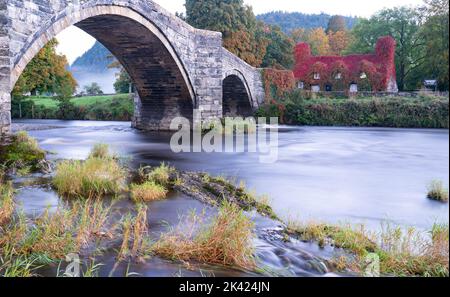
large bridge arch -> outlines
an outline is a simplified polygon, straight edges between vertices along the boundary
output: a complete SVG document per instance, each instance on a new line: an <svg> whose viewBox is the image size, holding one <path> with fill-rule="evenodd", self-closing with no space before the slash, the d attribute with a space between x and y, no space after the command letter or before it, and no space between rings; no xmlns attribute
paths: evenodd
<svg viewBox="0 0 450 297"><path fill-rule="evenodd" d="M135 127L152 130L168 129L171 119L179 115L186 116L191 109L199 109L203 120L222 117L222 85L225 74L234 68L242 74L252 101L252 108L257 107L262 100L263 92L260 72L222 48L222 33L195 29L150 0L54 0L50 1L34 0L0 0L0 134L9 133L11 118L11 90L27 64L48 41L70 25L75 25L91 34L107 47L120 61L130 74L139 89L135 101Z"/></svg>
<svg viewBox="0 0 450 297"><path fill-rule="evenodd" d="M161 129L167 129L172 118L178 116L192 118L193 109L196 105L195 92L185 66L176 52L170 40L151 22L130 8L118 6L95 6L83 8L75 12L71 8L67 8L58 14L57 18L48 22L26 41L19 54L15 58L11 75L11 90L26 66L45 44L63 30L72 25L76 26L93 36L110 50L118 59L126 69L134 82L137 92L135 99L136 106L135 110L134 125L139 128L156 130Z"/></svg>

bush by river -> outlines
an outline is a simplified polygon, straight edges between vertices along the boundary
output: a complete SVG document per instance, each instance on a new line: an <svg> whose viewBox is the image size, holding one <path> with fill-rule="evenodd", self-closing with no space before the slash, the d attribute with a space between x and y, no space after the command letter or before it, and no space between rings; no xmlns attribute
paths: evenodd
<svg viewBox="0 0 450 297"><path fill-rule="evenodd" d="M59 101L50 97L26 97L19 102L18 100L13 100L12 105L12 117L16 119L22 118L29 119L53 119L76 120L122 121L130 121L133 115L133 100L129 94L120 94L118 95L78 97L72 99L68 105L60 108Z"/></svg>
<svg viewBox="0 0 450 297"><path fill-rule="evenodd" d="M443 128L448 129L449 125L449 99L444 97L431 97L409 98L396 97L378 98L344 99L304 99L294 93L283 100L261 107L257 112L257 116L275 117L279 117L282 123L296 125L325 126L354 126L377 127L410 128Z"/></svg>

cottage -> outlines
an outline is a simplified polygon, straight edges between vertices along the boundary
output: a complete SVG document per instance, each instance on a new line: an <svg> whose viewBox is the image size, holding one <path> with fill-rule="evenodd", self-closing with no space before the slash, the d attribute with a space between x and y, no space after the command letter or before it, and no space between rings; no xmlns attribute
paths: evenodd
<svg viewBox="0 0 450 297"><path fill-rule="evenodd" d="M391 37L387 36L379 39L377 43L373 54L352 55L344 56L312 56L309 44L305 43L300 43L296 46L295 53L296 65L295 63L294 74L299 89L303 89L310 90L314 92L327 91L344 91L355 92L362 91L385 92L399 92L396 81L395 60L395 53L396 41Z"/></svg>

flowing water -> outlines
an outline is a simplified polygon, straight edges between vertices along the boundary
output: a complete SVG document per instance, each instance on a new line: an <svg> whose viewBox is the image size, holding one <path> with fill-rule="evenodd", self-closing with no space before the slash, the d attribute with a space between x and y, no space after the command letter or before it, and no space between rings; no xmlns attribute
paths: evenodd
<svg viewBox="0 0 450 297"><path fill-rule="evenodd" d="M208 172L213 175L224 175L242 180L259 194L267 194L276 213L283 219L313 220L334 223L364 223L371 229L378 230L382 222L387 221L399 226L412 226L425 231L437 222L449 223L449 205L427 200L427 186L433 179L442 180L448 187L449 175L449 130L382 129L377 128L279 127L278 161L273 164L260 164L258 155L253 153L172 153L169 144L171 135L166 133L144 133L131 129L130 123L110 122L28 120L15 122L18 127L29 129L31 136L37 138L43 148L50 152L49 159L85 159L94 144L105 143L122 156L128 157L131 166L136 168L143 164L154 165L166 162L180 170ZM333 249L319 249L317 245L298 242L287 244L273 238L266 231L275 228L280 224L250 213L256 224L255 246L261 265L275 275L321 276L330 274L322 260L333 257ZM134 264L130 267L118 266L113 275L124 275L128 270L144 276L199 276L203 275L230 276L252 275L254 273L201 265L191 271L182 265L154 257L144 264ZM209 214L216 211L182 194L174 194L167 200L150 204L149 224L154 236L179 221L180 216L193 209L201 210L206 207ZM19 189L17 197L28 216L40 213L47 207L56 208L60 202L59 198L50 187L48 178L35 177L15 180L15 184ZM114 255L105 254L101 260L106 274L114 264ZM132 207L125 201L116 206L124 211Z"/></svg>

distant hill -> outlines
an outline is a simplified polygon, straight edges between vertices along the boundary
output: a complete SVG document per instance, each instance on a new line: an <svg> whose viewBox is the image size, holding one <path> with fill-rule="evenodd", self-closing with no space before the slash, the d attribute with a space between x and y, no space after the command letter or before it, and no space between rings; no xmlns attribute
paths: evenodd
<svg viewBox="0 0 450 297"><path fill-rule="evenodd" d="M292 13L279 11L272 12L263 14L257 16L257 19L262 21L270 25L276 25L280 27L284 33L289 33L293 30L299 28L309 29L321 27L323 28L327 28L328 22L332 16L324 13L320 14L307 14L296 12ZM355 17L345 17L348 29L351 29L356 24L357 18Z"/></svg>
<svg viewBox="0 0 450 297"><path fill-rule="evenodd" d="M74 63L70 66L70 70L73 74L79 85L79 91L85 86L95 82L99 84L105 93L114 93L113 82L114 84L116 78L115 75L118 71L117 69L109 69L108 66L113 60L110 51L104 47L101 43L97 41L94 46L74 61Z"/></svg>

